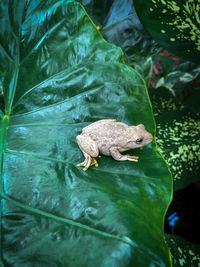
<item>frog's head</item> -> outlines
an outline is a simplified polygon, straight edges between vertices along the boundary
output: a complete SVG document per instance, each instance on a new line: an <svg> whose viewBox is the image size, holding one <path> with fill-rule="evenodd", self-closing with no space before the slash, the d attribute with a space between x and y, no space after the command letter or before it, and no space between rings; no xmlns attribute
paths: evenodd
<svg viewBox="0 0 200 267"><path fill-rule="evenodd" d="M131 139L127 144L129 148L137 148L142 147L152 142L153 138L152 134L148 132L143 124L140 124L136 126L131 126Z"/></svg>

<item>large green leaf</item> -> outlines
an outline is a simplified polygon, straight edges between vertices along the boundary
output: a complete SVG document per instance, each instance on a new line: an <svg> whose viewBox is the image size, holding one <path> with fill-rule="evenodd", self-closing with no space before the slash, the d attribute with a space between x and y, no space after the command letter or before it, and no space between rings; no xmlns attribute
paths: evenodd
<svg viewBox="0 0 200 267"><path fill-rule="evenodd" d="M200 7L198 0L193 1L189 0L180 1L176 0L133 0L137 13L140 19L143 23L146 30L148 30L152 37L156 41L163 47L177 55L187 60L193 61L200 64Z"/></svg>
<svg viewBox="0 0 200 267"><path fill-rule="evenodd" d="M160 88L156 89L151 88L150 92L150 96L152 103L157 126L157 143L160 150L164 156L171 170L174 182L174 190L178 190L187 186L195 181L199 180L200 164L200 157L199 153L200 147L200 129L199 102L200 90L196 91L193 90L185 99L185 101L180 101L169 92L167 88ZM198 111L194 108L198 106ZM198 104L194 103L198 102Z"/></svg>
<svg viewBox="0 0 200 267"><path fill-rule="evenodd" d="M144 60L151 55L155 53L160 50L159 46L151 37L146 31L137 16L132 0L114 0L109 1L105 0L98 1L96 0L80 0L80 1L86 9L96 25L101 26L101 32L103 36L108 42L113 43L119 46L123 49L124 54L126 63L130 64L134 64L139 61Z"/></svg>
<svg viewBox="0 0 200 267"><path fill-rule="evenodd" d="M137 165L131 162L118 162L109 157L99 158L99 168L91 167L86 173L76 165L84 158L76 143L76 137L83 127L96 120L106 118L113 118L131 124L144 123L149 131L155 135L155 125L152 111L143 80L135 71L124 64L121 49L104 41L81 6L77 3L70 1L11 1L3 0L1 4L0 38L1 73L4 73L3 86L5 101L5 114L2 121L1 134L1 246L1 261L7 266L171 266L171 261L168 249L164 241L163 228L164 216L171 197L171 178L166 164L159 153L154 143L135 153L141 157Z"/></svg>

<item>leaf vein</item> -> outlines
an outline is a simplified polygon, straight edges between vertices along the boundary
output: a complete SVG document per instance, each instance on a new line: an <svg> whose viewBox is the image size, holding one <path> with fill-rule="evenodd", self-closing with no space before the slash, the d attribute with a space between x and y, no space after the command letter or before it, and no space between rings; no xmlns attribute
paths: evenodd
<svg viewBox="0 0 200 267"><path fill-rule="evenodd" d="M104 237L115 239L124 243L126 243L133 247L136 247L136 244L131 240L127 237L123 236L119 236L115 235L105 232L99 230L81 223L73 221L73 220L61 217L42 210L28 206L20 202L13 199L3 192L3 193L0 197L10 202L14 205L30 212L34 214L36 214L55 220L66 224L71 225L75 227L81 228L87 231L89 231L102 236L106 236Z"/></svg>
<svg viewBox="0 0 200 267"><path fill-rule="evenodd" d="M64 163L67 164L65 163L73 164L68 161L63 159L55 158L47 156L42 155L35 153L28 152L24 151L20 151L14 150L6 149L5 153L17 155L25 155L30 157L42 159L47 160L58 162Z"/></svg>

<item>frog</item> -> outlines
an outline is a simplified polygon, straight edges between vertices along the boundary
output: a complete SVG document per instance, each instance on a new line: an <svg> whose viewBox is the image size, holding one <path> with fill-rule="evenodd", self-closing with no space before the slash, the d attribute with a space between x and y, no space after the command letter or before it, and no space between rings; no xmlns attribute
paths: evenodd
<svg viewBox="0 0 200 267"><path fill-rule="evenodd" d="M139 157L127 154L125 155L120 153L128 150L138 148L142 149L146 145L152 142L153 138L152 134L148 132L143 124L140 124L136 126L130 126L122 122L119 122L115 119L103 119L92 123L82 129L82 133L76 136L77 143L85 158L83 162L77 164L78 167L82 166L85 172L90 166L95 165L95 167L98 167L97 157L101 157L100 154L107 156L112 156L112 158L118 161L129 161L138 162Z"/></svg>

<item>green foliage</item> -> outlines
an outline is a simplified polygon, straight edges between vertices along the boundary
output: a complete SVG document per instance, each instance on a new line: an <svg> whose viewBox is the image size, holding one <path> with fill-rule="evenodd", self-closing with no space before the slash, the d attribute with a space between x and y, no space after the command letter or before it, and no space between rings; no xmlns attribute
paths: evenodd
<svg viewBox="0 0 200 267"><path fill-rule="evenodd" d="M161 46L179 56L187 60L193 61L200 64L200 8L199 1L193 1L187 0L183 1L171 0L133 0L134 5L136 9L137 13L143 24L145 28L151 35Z"/></svg>
<svg viewBox="0 0 200 267"><path fill-rule="evenodd" d="M150 80L151 87L149 91L157 126L157 143L159 148L167 162L173 175L175 191L185 187L191 183L199 180L200 162L199 152L200 148L199 139L200 141L200 115L199 102L200 92L198 89L200 67L196 64L179 59L180 63L175 66L172 57L161 55L156 55L143 62L135 65L136 68L145 79L148 85L148 83L155 65L159 70L156 76ZM187 89L185 95L184 94L185 89ZM182 100L183 94L184 96L184 100ZM160 66L157 66L158 61Z"/></svg>
<svg viewBox="0 0 200 267"><path fill-rule="evenodd" d="M156 82L156 83L152 86L156 88L163 87L167 88L172 94L178 96L182 95L185 86L190 82L196 79L200 73L200 65L198 65L188 61L180 62L181 63L177 65L179 66L173 66L173 62L171 58L162 56L157 56L157 54L154 58L154 60L159 60L161 63L163 72L162 75Z"/></svg>
<svg viewBox="0 0 200 267"><path fill-rule="evenodd" d="M73 1L11 1L3 0L0 7L0 32L1 38L0 59L5 105L5 112L1 126L1 170L0 183L1 211L0 215L1 223L1 261L7 266L146 266L171 266L170 254L164 240L163 229L164 216L171 197L171 178L167 167L154 143L135 153L141 157L137 165L132 162L118 162L109 157L101 157L98 168L92 167L86 172L76 166L83 158L76 142L76 137L83 127L96 120L113 117L129 124L144 123L148 130L155 135L155 125L151 107L143 80L133 69L124 64L121 49L104 41L81 6Z"/></svg>
<svg viewBox="0 0 200 267"><path fill-rule="evenodd" d="M200 247L192 243L187 241L179 236L167 234L165 236L168 245L172 254L173 266L176 267L181 267L186 266L195 267L199 266L200 260Z"/></svg>
<svg viewBox="0 0 200 267"><path fill-rule="evenodd" d="M123 0L123 4L121 0L102 1L92 0L82 0L78 2L82 3L89 15L93 20L95 24L101 26L101 32L103 36L108 42L113 43L121 47L123 51L125 56L125 60L127 64L134 64L140 60L144 60L152 54L154 54L160 50L160 48L158 45L145 30L137 16L136 12L133 5L132 0Z"/></svg>
<svg viewBox="0 0 200 267"><path fill-rule="evenodd" d="M174 190L178 190L185 187L192 182L199 180L200 164L200 157L199 153L200 149L200 120L199 113L190 109L190 106L187 105L187 96L185 102L180 102L165 88L152 89L149 90L157 126L157 142L158 146L169 166L174 180ZM195 102L199 95L195 94L192 96L188 96L190 103Z"/></svg>
<svg viewBox="0 0 200 267"><path fill-rule="evenodd" d="M148 57L144 60L141 60L138 62L134 64L134 68L139 72L145 81L146 85L148 85L150 81L152 74L152 70L153 62L152 57Z"/></svg>

